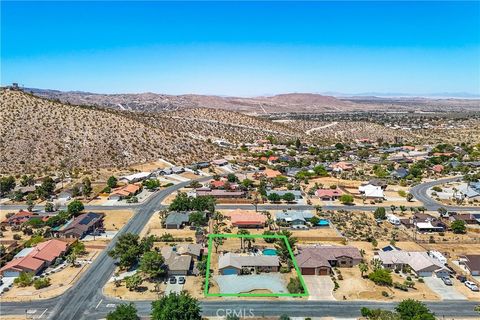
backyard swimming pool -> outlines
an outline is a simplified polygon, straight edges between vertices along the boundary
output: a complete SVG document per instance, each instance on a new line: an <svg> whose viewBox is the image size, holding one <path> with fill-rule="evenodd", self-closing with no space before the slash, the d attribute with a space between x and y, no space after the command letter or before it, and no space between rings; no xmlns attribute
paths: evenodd
<svg viewBox="0 0 480 320"><path fill-rule="evenodd" d="M320 226L328 226L329 224L329 220L324 219L320 219L317 225Z"/></svg>
<svg viewBox="0 0 480 320"><path fill-rule="evenodd" d="M262 251L263 255L269 256L273 256L277 255L277 251L274 249L265 249Z"/></svg>

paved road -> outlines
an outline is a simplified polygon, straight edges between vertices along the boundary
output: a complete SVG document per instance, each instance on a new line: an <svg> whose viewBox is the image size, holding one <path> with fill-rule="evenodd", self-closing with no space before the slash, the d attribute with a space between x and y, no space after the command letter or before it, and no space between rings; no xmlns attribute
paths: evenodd
<svg viewBox="0 0 480 320"><path fill-rule="evenodd" d="M429 210L437 210L442 205L427 195L427 190L436 185L439 185L450 182L458 181L462 179L462 177L455 177L449 178L436 180L429 182L423 183L413 187L410 192L418 201L422 202L425 207ZM450 210L454 210L459 211L459 209L463 209L467 207L446 207Z"/></svg>
<svg viewBox="0 0 480 320"><path fill-rule="evenodd" d="M96 306L103 297L101 290L103 286L111 276L115 267L114 260L109 257L107 253L113 248L119 236L125 233L129 232L138 234L147 223L155 211L162 207L160 203L171 193L191 183L189 182L183 182L154 194L135 211L137 211L129 221L117 234L107 247L97 258L73 287L57 299L51 299L52 303L49 306L49 318L67 320L72 319L83 319L86 314L87 310L95 309ZM35 301L31 303L21 303L23 308L31 308L35 305ZM5 311L6 306L2 303L2 311ZM209 176L199 180L201 181L208 180ZM49 302L45 301L42 306L47 306Z"/></svg>
<svg viewBox="0 0 480 320"><path fill-rule="evenodd" d="M201 301L202 312L204 316L224 316L226 312L230 312L240 313L247 316L252 314L259 317L266 316L277 316L283 314L287 314L291 316L316 317L342 317L351 318L360 316L360 311L361 307L378 308L393 310L397 303L390 303L366 301L310 301L300 300L282 301L260 300L223 300L221 301ZM479 302L465 301L442 301L438 302L425 302L428 306L439 318L446 317L478 317L478 313L472 311ZM98 319L105 318L106 314L114 309L115 306L123 301L104 298L88 307L82 307L81 319ZM50 311L52 304L44 302L39 304L37 301L28 306L28 310L36 310L36 317L45 312L42 318L59 319L64 319ZM15 314L25 314L25 307L18 304L6 303L2 303L2 314L6 315ZM149 316L151 309L151 301L136 301L135 303L140 316ZM55 302L55 300L49 300L49 302Z"/></svg>
<svg viewBox="0 0 480 320"><path fill-rule="evenodd" d="M169 194L189 184L191 182L183 182L158 192L141 204L129 206L137 211L132 218L117 234L107 247L92 264L72 288L59 297L46 300L38 300L26 303L2 302L1 307L1 315L25 314L26 310L35 311L36 318L42 314L42 318L69 320L70 319L96 319L103 318L117 304L122 301L104 297L101 290L111 276L115 267L113 260L106 254L115 244L119 236L127 232L138 233L142 230L155 211L165 207L160 204ZM249 312L251 308L256 315L277 315L285 313L289 315L354 317L359 315L359 311L362 306L392 309L395 305L391 303L350 301L346 302L337 301L257 301L221 300L223 301L201 302L204 315L208 316L217 315L218 310L233 309ZM445 301L427 303L438 316L476 316L472 309L477 303L465 301ZM426 186L420 185L415 187L414 196L421 201L425 201L427 209L438 207L438 204L422 197L426 194L426 190L434 184L443 183L448 179L444 179L437 182L427 183ZM268 209L272 210L293 207L300 210L313 209L313 206L301 205L296 206L280 205L259 205L258 210ZM324 206L323 209L375 210L374 206ZM149 301L136 302L140 314L149 315L151 305ZM86 206L86 209L95 210L108 210L110 207L98 206ZM218 205L218 209L238 208L238 205ZM465 207L451 207L452 210L469 210ZM198 181L206 181L211 177L204 177ZM244 208L253 209L253 205L248 205ZM115 209L121 208L115 205Z"/></svg>

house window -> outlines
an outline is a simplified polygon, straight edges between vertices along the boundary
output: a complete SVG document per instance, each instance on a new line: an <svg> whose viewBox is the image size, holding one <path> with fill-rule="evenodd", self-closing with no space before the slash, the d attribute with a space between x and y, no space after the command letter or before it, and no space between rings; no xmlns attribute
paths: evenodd
<svg viewBox="0 0 480 320"><path fill-rule="evenodd" d="M339 262L343 265L346 264L346 261L341 261Z"/></svg>

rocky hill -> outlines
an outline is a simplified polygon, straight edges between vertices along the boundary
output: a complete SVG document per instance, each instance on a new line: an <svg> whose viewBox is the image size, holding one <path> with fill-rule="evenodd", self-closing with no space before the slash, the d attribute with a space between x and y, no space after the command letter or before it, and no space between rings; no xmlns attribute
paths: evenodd
<svg viewBox="0 0 480 320"><path fill-rule="evenodd" d="M0 172L29 172L53 169L59 166L62 162L72 167L84 168L117 167L163 158L178 163L185 163L210 158L221 151L218 147L203 140L193 138L166 126L162 128L157 128L116 112L94 108L73 106L38 98L18 91L2 90L0 94L1 102L0 112L2 119L0 130Z"/></svg>
<svg viewBox="0 0 480 320"><path fill-rule="evenodd" d="M59 168L61 163L80 168L123 167L131 164L145 162L162 158L177 164L189 164L196 161L209 160L221 155L226 151L215 144L216 139L234 143L251 142L271 135L283 140L292 139L303 134L284 125L234 112L222 110L202 109L183 109L172 112L153 113L124 111L105 108L69 105L41 98L19 91L5 89L0 92L1 103L0 112L2 120L0 128L0 172L29 172Z"/></svg>
<svg viewBox="0 0 480 320"><path fill-rule="evenodd" d="M351 97L337 98L330 96L306 93L293 93L270 96L246 98L238 97L227 97L189 94L190 95L171 95L151 93L127 94L99 94L77 91L64 92L55 90L30 89L25 90L39 96L51 99L57 99L62 102L80 105L90 105L101 106L121 110L126 110L148 112L166 111L195 108L202 108L221 109L246 113L253 115L260 115L280 113L311 113L334 112L365 111L450 111L465 110L478 111L480 107L480 99L433 99L409 97L405 98Z"/></svg>
<svg viewBox="0 0 480 320"><path fill-rule="evenodd" d="M24 89L38 96L78 105L91 105L100 106L123 110L154 112L194 108L203 108L222 109L253 114L260 114L284 112L318 112L364 110L366 106L350 101L342 101L333 97L314 94L301 94L295 93L264 97L245 98L239 97L227 97L189 94L190 95L170 95L151 93L127 94L97 94L77 91L65 92L54 90L32 89Z"/></svg>

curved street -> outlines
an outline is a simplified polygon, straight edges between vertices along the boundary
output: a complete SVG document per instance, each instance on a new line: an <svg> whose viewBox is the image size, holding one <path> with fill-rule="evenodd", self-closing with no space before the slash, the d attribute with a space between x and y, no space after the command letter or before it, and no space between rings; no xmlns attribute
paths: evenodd
<svg viewBox="0 0 480 320"><path fill-rule="evenodd" d="M105 297L102 292L102 288L114 272L116 262L106 254L115 244L120 235L129 232L138 234L156 211L165 207L161 203L167 196L190 183L187 181L157 192L142 204L127 206L135 210L135 214L113 239L76 283L60 297L44 300L37 300L29 302L1 302L0 309L2 315L21 315L26 314L31 310L35 310L38 315L42 314L42 318L68 320L104 318L108 312L112 311L114 306L124 301ZM204 316L223 316L226 309L242 312L248 315L250 311L257 316L267 316L285 314L293 316L311 316L354 317L360 315L360 308L365 306L369 307L393 309L396 303L388 303L368 301L268 301L238 300L233 299L222 301L200 301ZM439 301L426 303L437 316L455 316L472 317L479 316L472 310L477 303L471 301ZM415 186L410 192L429 210L436 210L440 205L426 195L426 191L434 185L457 180L459 177L429 182ZM258 209L273 209L292 207L299 209L313 209L313 206L303 205L259 205ZM372 210L376 208L372 206L324 206L323 209ZM150 311L150 301L135 301L140 315L148 315ZM218 209L237 209L239 205L217 205ZM97 206L85 206L89 210L108 210L109 207ZM466 207L447 207L448 209L460 211L478 209ZM203 177L197 181L206 181L212 177ZM254 209L254 205L243 205L247 209ZM13 209L13 206L2 206L2 209L9 208ZM115 209L121 208L115 205Z"/></svg>

